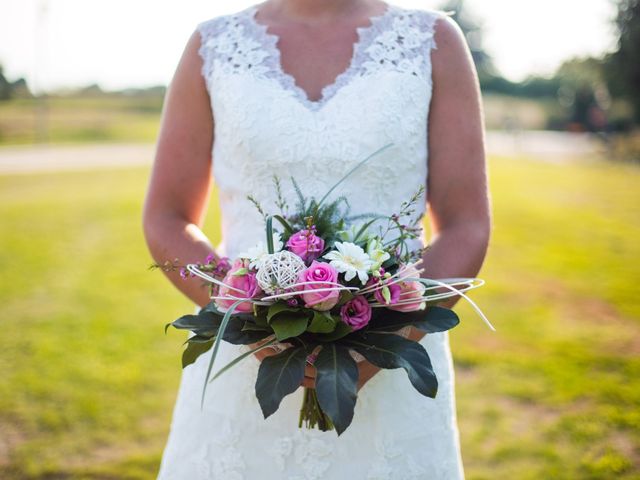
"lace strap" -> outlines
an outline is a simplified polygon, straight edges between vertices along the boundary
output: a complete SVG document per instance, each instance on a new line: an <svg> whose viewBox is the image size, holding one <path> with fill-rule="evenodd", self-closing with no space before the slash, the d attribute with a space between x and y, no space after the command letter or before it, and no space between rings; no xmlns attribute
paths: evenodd
<svg viewBox="0 0 640 480"><path fill-rule="evenodd" d="M233 52L239 46L232 41L239 35L233 31L239 28L237 19L238 15L222 15L204 21L197 24L196 29L200 34L201 43L198 53L202 59L202 73L207 83L207 88L210 88L210 83L213 77L214 65L217 56L227 54L231 55L243 52Z"/></svg>
<svg viewBox="0 0 640 480"><path fill-rule="evenodd" d="M417 25L420 31L424 33L428 38L428 47L431 49L437 49L437 45L435 39L435 27L438 21L454 14L455 12L451 11L429 10L420 10L418 15L415 16Z"/></svg>
<svg viewBox="0 0 640 480"><path fill-rule="evenodd" d="M199 48L198 53L202 60L202 65L201 72L206 82L209 92L211 92L211 87L210 83L212 78L216 37L223 31L225 24L223 16L219 16L201 22L197 24L196 29L200 34L201 44Z"/></svg>
<svg viewBox="0 0 640 480"><path fill-rule="evenodd" d="M436 22L446 14L436 10L410 9L398 9L397 14L388 20L388 25L381 25L378 31L365 32L373 38L367 40L368 46L362 53L362 58L359 59L362 65L361 75L366 75L384 69L389 69L411 74L431 82L431 73L430 50L437 48L434 36Z"/></svg>

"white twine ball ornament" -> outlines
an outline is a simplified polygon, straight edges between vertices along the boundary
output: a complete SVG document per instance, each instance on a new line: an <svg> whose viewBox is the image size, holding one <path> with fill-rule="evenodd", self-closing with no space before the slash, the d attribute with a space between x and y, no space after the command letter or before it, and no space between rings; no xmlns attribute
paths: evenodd
<svg viewBox="0 0 640 480"><path fill-rule="evenodd" d="M266 254L261 260L256 276L256 280L263 291L269 294L281 293L298 282L298 274L306 268L304 261L297 255L287 250L283 250L270 254Z"/></svg>

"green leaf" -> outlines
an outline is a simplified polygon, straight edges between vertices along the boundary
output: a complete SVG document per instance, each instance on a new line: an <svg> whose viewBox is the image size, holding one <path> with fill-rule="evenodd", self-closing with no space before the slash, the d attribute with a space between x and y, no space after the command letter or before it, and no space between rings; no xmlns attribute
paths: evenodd
<svg viewBox="0 0 640 480"><path fill-rule="evenodd" d="M308 319L308 314L303 312L298 313L282 313L271 320L271 326L278 340L282 341L286 339L300 335L307 329Z"/></svg>
<svg viewBox="0 0 640 480"><path fill-rule="evenodd" d="M318 341L323 342L332 342L342 338L348 335L353 332L352 328L347 324L341 321L336 322L336 326L333 332L325 334L315 334L313 338Z"/></svg>
<svg viewBox="0 0 640 480"><path fill-rule="evenodd" d="M395 331L407 325L411 325L427 333L433 333L446 331L458 325L460 321L458 316L453 310L446 308L432 305L423 310L408 312L400 312L384 308L378 308L374 309L374 314L368 325L368 331Z"/></svg>
<svg viewBox="0 0 640 480"><path fill-rule="evenodd" d="M328 333L333 332L337 324L337 320L326 311L314 311L314 314L310 324L309 325L306 330L312 333Z"/></svg>
<svg viewBox="0 0 640 480"><path fill-rule="evenodd" d="M269 254L274 254L273 232L272 221L273 223L273 216L269 215L266 220L266 224L267 246L267 250Z"/></svg>
<svg viewBox="0 0 640 480"><path fill-rule="evenodd" d="M278 314L284 312L296 312L300 311L300 308L296 307L289 306L286 302L277 302L269 307L268 312L266 318L268 323L270 323L273 317Z"/></svg>
<svg viewBox="0 0 640 480"><path fill-rule="evenodd" d="M422 345L392 333L372 332L363 332L353 337L345 340L344 344L353 348L370 362L380 368L391 369L402 368L407 372L409 379L416 390L427 397L435 398L438 386L437 379L433 370L428 354Z"/></svg>
<svg viewBox="0 0 640 480"><path fill-rule="evenodd" d="M276 355L266 357L261 363L258 371L255 388L257 398L265 419L277 410L283 398L297 389L301 384L304 376L307 353L303 347L291 347Z"/></svg>
<svg viewBox="0 0 640 480"><path fill-rule="evenodd" d="M352 421L357 397L357 384L359 376L357 364L351 356L348 348L332 343L323 346L314 363L317 371L315 385L318 401L323 411L331 418L338 435L345 431Z"/></svg>
<svg viewBox="0 0 640 480"><path fill-rule="evenodd" d="M212 346L215 340L209 339L208 341L203 343L189 342L186 348L183 352L182 357L182 367L183 369L187 366L194 363L200 355L208 351Z"/></svg>

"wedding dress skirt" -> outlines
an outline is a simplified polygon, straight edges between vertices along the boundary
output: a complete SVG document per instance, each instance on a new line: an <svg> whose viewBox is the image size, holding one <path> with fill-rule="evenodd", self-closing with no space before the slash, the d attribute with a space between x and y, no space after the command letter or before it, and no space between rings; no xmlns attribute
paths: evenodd
<svg viewBox="0 0 640 480"><path fill-rule="evenodd" d="M345 194L353 214L373 212L389 215L397 211L428 180L428 115L432 89L430 51L436 47L433 36L435 23L443 14L436 11L401 8L388 3L385 13L370 18L370 25L359 28L350 66L323 90L322 99L312 102L289 74L282 70L276 36L255 20L257 5L200 23L202 70L210 95L215 127L212 149L213 173L219 195L223 241L216 251L231 258L264 238L264 220L247 196L251 195L269 213L279 213L272 175L277 174L281 181L282 196L292 208L298 199L288 176L293 176L306 196L320 197L359 161L388 143L393 144L346 179L329 199ZM203 410L199 403L211 350L183 370L158 480L260 480L463 479L463 472L456 419L453 368L447 332L426 335L421 341L430 357L440 385L435 399L424 397L413 388L404 370L381 370L359 392L352 424L339 438L334 431L324 432L297 428L303 388L285 397L276 413L264 420L254 390L259 362L252 354L208 385ZM213 373L245 350L222 341ZM415 215L425 215L425 191L416 205ZM414 245L425 245L424 234Z"/></svg>

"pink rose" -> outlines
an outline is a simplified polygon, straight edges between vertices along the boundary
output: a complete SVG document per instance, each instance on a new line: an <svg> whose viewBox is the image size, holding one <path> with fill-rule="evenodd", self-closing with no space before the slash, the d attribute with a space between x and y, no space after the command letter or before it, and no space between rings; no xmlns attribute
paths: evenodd
<svg viewBox="0 0 640 480"><path fill-rule="evenodd" d="M362 328L368 324L371 318L372 311L371 307L366 299L362 294L353 298L342 306L341 311L341 317L344 322L351 326L354 331Z"/></svg>
<svg viewBox="0 0 640 480"><path fill-rule="evenodd" d="M218 296L224 297L228 296L244 298L253 298L262 292L257 282L255 273L249 272L248 265L249 262L242 259L236 259L222 281L226 285L242 290L240 291L234 290L225 286L219 286ZM223 312L227 311L238 299L230 298L228 299L216 299L215 303L219 310ZM253 311L252 302L246 301L237 305L234 312L245 313L249 313ZM239 274L237 273L246 268L245 272Z"/></svg>
<svg viewBox="0 0 640 480"><path fill-rule="evenodd" d="M415 302L403 303L399 305L390 305L386 308L402 312L410 312L424 309L426 305L425 301L423 297L426 287L421 282L415 281L402 281L395 284L400 286L399 301L402 302L415 299ZM416 267L406 268L401 267L402 271L399 275L401 277L408 277L419 278L419 274L415 268Z"/></svg>
<svg viewBox="0 0 640 480"><path fill-rule="evenodd" d="M307 263L319 257L324 248L324 241L322 238L315 235L315 229L313 226L311 230L305 229L293 234L288 240L286 246L289 250L303 259Z"/></svg>
<svg viewBox="0 0 640 480"><path fill-rule="evenodd" d="M301 296L305 303L305 307L321 311L329 310L337 304L340 294L339 290L330 290L304 293L305 290L311 290L321 288L328 288L335 287L336 285L320 282L337 282L338 272L334 267L327 263L314 260L307 269L300 272L298 278L298 282L319 282L299 286L297 290L301 291Z"/></svg>

